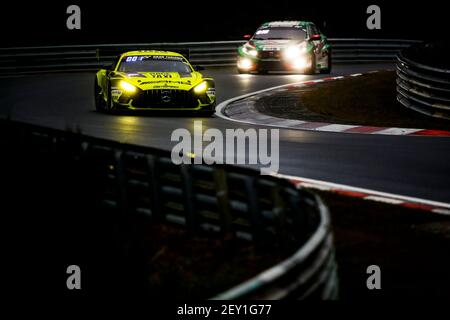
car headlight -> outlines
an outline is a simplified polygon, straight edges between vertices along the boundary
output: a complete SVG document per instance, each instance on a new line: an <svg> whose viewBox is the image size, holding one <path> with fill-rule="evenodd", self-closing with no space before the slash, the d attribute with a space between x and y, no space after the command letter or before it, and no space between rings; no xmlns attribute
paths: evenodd
<svg viewBox="0 0 450 320"><path fill-rule="evenodd" d="M125 81L121 81L119 85L125 92L130 93L135 93L137 89L135 86Z"/></svg>
<svg viewBox="0 0 450 320"><path fill-rule="evenodd" d="M253 62L248 58L243 58L238 60L238 68L245 69L247 70L252 68L253 66Z"/></svg>
<svg viewBox="0 0 450 320"><path fill-rule="evenodd" d="M207 89L207 83L204 81L198 85L194 88L194 92L200 94L198 93L202 93L206 91Z"/></svg>
<svg viewBox="0 0 450 320"><path fill-rule="evenodd" d="M248 45L245 45L243 48L243 52L246 54L251 55L251 56L256 57L258 53L256 49Z"/></svg>
<svg viewBox="0 0 450 320"><path fill-rule="evenodd" d="M306 52L304 51L306 51L304 46L291 46L287 48L286 48L284 52L284 54L285 58L290 59L296 58L300 56Z"/></svg>
<svg viewBox="0 0 450 320"><path fill-rule="evenodd" d="M304 69L307 65L307 59L304 57L299 57L295 59L294 59L292 63L292 66L297 69Z"/></svg>

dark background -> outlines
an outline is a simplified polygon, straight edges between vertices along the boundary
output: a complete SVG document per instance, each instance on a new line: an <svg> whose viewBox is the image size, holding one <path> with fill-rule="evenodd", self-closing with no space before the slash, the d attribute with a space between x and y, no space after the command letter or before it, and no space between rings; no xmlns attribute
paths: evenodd
<svg viewBox="0 0 450 320"><path fill-rule="evenodd" d="M447 37L448 16L444 3L434 0L423 2L402 1L398 2L376 1L290 1L285 0L269 1L213 1L195 0L173 1L94 1L66 0L57 3L47 1L25 2L21 1L2 3L0 23L2 47L32 45L143 42L158 42L232 40L242 39L243 34L252 33L263 22L272 20L285 19L311 20L321 27L329 37L352 37L425 39ZM366 25L366 8L371 4L378 4L381 8L382 30L367 30ZM67 30L66 25L66 9L71 3L81 6L81 30Z"/></svg>

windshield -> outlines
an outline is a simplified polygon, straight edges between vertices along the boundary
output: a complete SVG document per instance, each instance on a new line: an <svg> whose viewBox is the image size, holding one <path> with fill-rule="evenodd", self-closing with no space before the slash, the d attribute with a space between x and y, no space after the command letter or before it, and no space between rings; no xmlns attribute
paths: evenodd
<svg viewBox="0 0 450 320"><path fill-rule="evenodd" d="M117 71L130 73L137 72L169 72L186 73L190 73L193 71L189 64L185 60L184 58L177 56L170 56L158 55L144 56L129 56L123 58Z"/></svg>
<svg viewBox="0 0 450 320"><path fill-rule="evenodd" d="M276 27L274 28L266 28L258 29L254 35L253 39L258 40L274 40L278 39L295 40L306 40L306 30L298 28L286 27Z"/></svg>

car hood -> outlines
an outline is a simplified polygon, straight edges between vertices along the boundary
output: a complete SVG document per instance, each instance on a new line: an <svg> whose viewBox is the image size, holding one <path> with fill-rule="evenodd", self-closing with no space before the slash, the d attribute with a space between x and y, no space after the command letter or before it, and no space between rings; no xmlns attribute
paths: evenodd
<svg viewBox="0 0 450 320"><path fill-rule="evenodd" d="M259 50L282 50L287 47L294 45L298 45L307 41L303 40L286 40L282 39L284 40L253 40L249 41L250 46L251 45L253 44Z"/></svg>
<svg viewBox="0 0 450 320"><path fill-rule="evenodd" d="M201 74L197 72L187 73L183 74L175 72L138 72L134 73L116 72L113 78L123 80L143 90L160 89L173 89L188 90L200 83L203 79Z"/></svg>

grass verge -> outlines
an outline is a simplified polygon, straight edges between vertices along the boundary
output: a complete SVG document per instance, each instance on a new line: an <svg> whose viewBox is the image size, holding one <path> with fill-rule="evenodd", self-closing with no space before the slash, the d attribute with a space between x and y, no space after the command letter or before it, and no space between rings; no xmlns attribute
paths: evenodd
<svg viewBox="0 0 450 320"><path fill-rule="evenodd" d="M450 130L450 121L429 117L408 109L401 105L396 99L396 76L394 71L382 71L375 73L367 74L357 77L348 78L341 80L327 82L304 88L299 88L260 98L257 104L257 109L262 113L281 118L338 123L342 124L393 127L417 128L443 130Z"/></svg>
<svg viewBox="0 0 450 320"><path fill-rule="evenodd" d="M352 300L359 299L368 300L378 299L387 300L415 298L440 298L449 299L450 277L447 272L450 268L450 217L414 209L405 208L393 205L348 197L328 192L320 191L320 195L329 206L332 219L333 232L335 237L336 254L339 270L341 300ZM378 265L381 270L381 290L367 290L366 281L369 276L366 271L369 265Z"/></svg>

